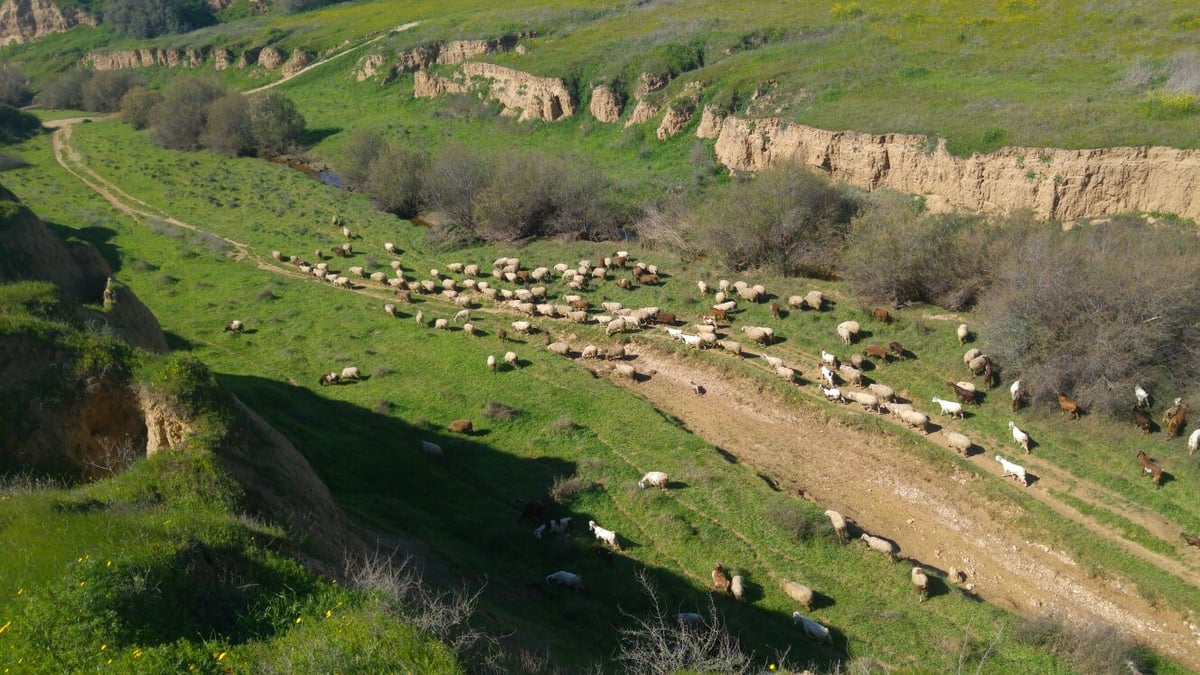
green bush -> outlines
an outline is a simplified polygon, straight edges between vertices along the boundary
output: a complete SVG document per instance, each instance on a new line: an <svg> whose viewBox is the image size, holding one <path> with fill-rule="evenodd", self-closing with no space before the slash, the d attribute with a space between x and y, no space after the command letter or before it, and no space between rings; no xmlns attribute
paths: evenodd
<svg viewBox="0 0 1200 675"><path fill-rule="evenodd" d="M41 121L33 114L21 111L6 104L0 104L0 144L7 144L16 143L36 135L42 130Z"/></svg>
<svg viewBox="0 0 1200 675"><path fill-rule="evenodd" d="M1188 92L1172 92L1161 90L1156 90L1145 95L1139 102L1139 108L1147 117L1157 120L1169 120L1193 115L1200 111L1200 100L1195 94Z"/></svg>

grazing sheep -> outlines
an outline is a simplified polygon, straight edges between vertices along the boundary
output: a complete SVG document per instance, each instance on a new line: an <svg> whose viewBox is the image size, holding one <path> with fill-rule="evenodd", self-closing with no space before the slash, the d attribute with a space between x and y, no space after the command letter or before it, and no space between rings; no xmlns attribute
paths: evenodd
<svg viewBox="0 0 1200 675"><path fill-rule="evenodd" d="M910 575L911 581L920 596L920 601L924 601L928 597L929 585L929 579L925 570L919 566L912 568Z"/></svg>
<svg viewBox="0 0 1200 675"><path fill-rule="evenodd" d="M434 328L441 330L449 330L449 321L443 318L437 318L434 322Z"/></svg>
<svg viewBox="0 0 1200 675"><path fill-rule="evenodd" d="M1162 469L1157 463L1150 459L1144 451L1139 450L1136 455L1141 467L1142 472L1151 476L1156 489L1160 487L1163 473Z"/></svg>
<svg viewBox="0 0 1200 675"><path fill-rule="evenodd" d="M1015 422L1009 420L1008 426L1015 442L1025 450L1026 454L1030 454L1030 438L1028 434L1016 426Z"/></svg>
<svg viewBox="0 0 1200 675"><path fill-rule="evenodd" d="M599 358L599 349L597 346L589 344L590 345L585 346L581 352L581 358L587 359L590 358Z"/></svg>
<svg viewBox="0 0 1200 675"><path fill-rule="evenodd" d="M770 304L770 310L773 318L780 319L780 313L781 309L779 303L773 300Z"/></svg>
<svg viewBox="0 0 1200 675"><path fill-rule="evenodd" d="M386 273L377 271L370 274L369 278L372 282L377 283L383 285L387 285L388 279Z"/></svg>
<svg viewBox="0 0 1200 675"><path fill-rule="evenodd" d="M848 364L842 364L838 369L838 375L844 380L858 386L862 386L863 372Z"/></svg>
<svg viewBox="0 0 1200 675"><path fill-rule="evenodd" d="M783 366L785 362L781 358L766 354L762 354L762 358L766 360L768 365L773 368L777 368Z"/></svg>
<svg viewBox="0 0 1200 675"><path fill-rule="evenodd" d="M636 369L634 366L627 364L621 363L614 366L615 372L620 376L635 382L637 381L637 374Z"/></svg>
<svg viewBox="0 0 1200 675"><path fill-rule="evenodd" d="M738 356L742 356L742 345L738 342L730 340L719 340L718 343L721 348Z"/></svg>
<svg viewBox="0 0 1200 675"><path fill-rule="evenodd" d="M558 585L579 592L585 588L582 579L579 575L569 572L560 570L546 576L546 583L550 585Z"/></svg>
<svg viewBox="0 0 1200 675"><path fill-rule="evenodd" d="M281 251L275 250L271 250L271 257L277 261L282 261L283 257Z"/></svg>
<svg viewBox="0 0 1200 675"><path fill-rule="evenodd" d="M503 342L507 340L507 331L501 327L496 330L496 336L499 341Z"/></svg>
<svg viewBox="0 0 1200 675"><path fill-rule="evenodd" d="M971 440L963 434L956 432L946 432L947 444L961 455L965 456L973 445Z"/></svg>
<svg viewBox="0 0 1200 675"><path fill-rule="evenodd" d="M504 363L515 368L519 365L519 361L516 352L508 351L503 355L503 359Z"/></svg>
<svg viewBox="0 0 1200 675"><path fill-rule="evenodd" d="M787 302L788 306L795 309L802 309L805 305L805 301L803 296L797 295L792 295L788 297Z"/></svg>
<svg viewBox="0 0 1200 675"><path fill-rule="evenodd" d="M950 401L934 396L931 401L940 407L941 414L959 418L964 419L963 407L962 403L954 401Z"/></svg>
<svg viewBox="0 0 1200 675"><path fill-rule="evenodd" d="M861 537L868 545L872 550L887 555L892 562L896 561L897 547L889 540L871 535L867 533L863 533Z"/></svg>
<svg viewBox="0 0 1200 675"><path fill-rule="evenodd" d="M878 412L880 407L880 402L877 396L863 392L849 391L844 391L843 395L845 399L854 401L862 405L866 409Z"/></svg>
<svg viewBox="0 0 1200 675"><path fill-rule="evenodd" d="M364 268L360 266L354 266L347 269L348 273L358 277L362 278L366 277Z"/></svg>
<svg viewBox="0 0 1200 675"><path fill-rule="evenodd" d="M872 314L873 318L885 324L890 324L892 320L889 312L884 308L878 307L873 309Z"/></svg>
<svg viewBox="0 0 1200 675"><path fill-rule="evenodd" d="M818 311L822 310L824 301L822 291L812 290L806 294L804 300L806 305L811 309Z"/></svg>
<svg viewBox="0 0 1200 675"><path fill-rule="evenodd" d="M1135 396L1137 401L1136 406L1138 408L1149 408L1150 404L1150 395L1140 384L1136 384L1134 390Z"/></svg>
<svg viewBox="0 0 1200 675"><path fill-rule="evenodd" d="M1056 394L1060 409L1069 419L1078 419L1082 411L1078 403L1061 392L1056 392Z"/></svg>
<svg viewBox="0 0 1200 675"><path fill-rule="evenodd" d="M845 544L847 540L848 526L847 519L841 514L835 510L829 509L824 512L827 517L829 517L831 524L840 543Z"/></svg>
<svg viewBox="0 0 1200 675"><path fill-rule="evenodd" d="M622 550L622 548L617 533L614 531L606 529L596 524L595 520L589 520L589 531L593 532L596 539L604 542L610 546L618 550Z"/></svg>
<svg viewBox="0 0 1200 675"><path fill-rule="evenodd" d="M792 616L794 624L802 624L805 634L817 641L821 642L825 642L832 645L832 637L828 628L817 622L803 615L798 611L794 611Z"/></svg>
<svg viewBox="0 0 1200 675"><path fill-rule="evenodd" d="M637 485L643 489L648 485L660 488L662 490L666 490L669 483L668 475L664 472L660 471L651 471L644 475Z"/></svg>
<svg viewBox="0 0 1200 675"><path fill-rule="evenodd" d="M730 589L732 595L736 600L741 601L744 599L745 587L745 580L743 575L738 574L732 577Z"/></svg>
<svg viewBox="0 0 1200 675"><path fill-rule="evenodd" d="M340 381L340 375L336 372L328 372L319 377L319 385L324 386L327 384L338 384Z"/></svg>
<svg viewBox="0 0 1200 675"><path fill-rule="evenodd" d="M1200 428L1196 428L1189 437L1187 444L1189 451L1189 455L1194 455L1200 447Z"/></svg>
<svg viewBox="0 0 1200 675"><path fill-rule="evenodd" d="M469 321L470 317L470 309L462 309L455 314L453 318L453 322L465 321Z"/></svg>
<svg viewBox="0 0 1200 675"><path fill-rule="evenodd" d="M421 449L428 457L434 460L441 460L444 454L442 448L438 445L427 440L421 440Z"/></svg>
<svg viewBox="0 0 1200 675"><path fill-rule="evenodd" d="M468 335L475 335L475 326L471 323L468 322L463 325L463 332Z"/></svg>
<svg viewBox="0 0 1200 675"><path fill-rule="evenodd" d="M515 332L523 334L528 334L531 329L531 323L528 321L513 321L511 326Z"/></svg>
<svg viewBox="0 0 1200 675"><path fill-rule="evenodd" d="M963 356L963 361L964 365L969 367L969 364L974 360L983 354L981 350L976 348L973 348L966 351Z"/></svg>
<svg viewBox="0 0 1200 675"><path fill-rule="evenodd" d="M807 610L811 610L814 595L811 588L797 582L784 579L781 584L782 588L788 596L802 605Z"/></svg>
<svg viewBox="0 0 1200 675"><path fill-rule="evenodd" d="M384 304L384 312L394 319L397 316L396 305L391 303Z"/></svg>
<svg viewBox="0 0 1200 675"><path fill-rule="evenodd" d="M774 330L769 327L743 326L742 330L750 340L762 345L769 345L773 341L774 335Z"/></svg>
<svg viewBox="0 0 1200 675"><path fill-rule="evenodd" d="M1027 476L1024 467L1008 460L999 455L995 455L995 460L1001 464L1003 473L1003 477L1007 477L1012 476L1024 486L1028 486Z"/></svg>
<svg viewBox="0 0 1200 675"><path fill-rule="evenodd" d="M881 360L885 363L889 362L891 358L890 354L884 346L876 344L868 344L865 348L863 353L865 356Z"/></svg>
<svg viewBox="0 0 1200 675"><path fill-rule="evenodd" d="M497 370L497 361L494 355L488 355L486 362L488 369L494 374Z"/></svg>
<svg viewBox="0 0 1200 675"><path fill-rule="evenodd" d="M879 383L870 383L867 388L880 398L883 401L890 402L895 400L895 390L890 386Z"/></svg>
<svg viewBox="0 0 1200 675"><path fill-rule="evenodd" d="M860 330L860 324L855 321L845 321L837 325L837 333L843 343L850 344L855 341Z"/></svg>
<svg viewBox="0 0 1200 675"><path fill-rule="evenodd" d="M979 375L983 373L990 364L990 359L986 354L982 354L967 362L968 369L975 375Z"/></svg>
<svg viewBox="0 0 1200 675"><path fill-rule="evenodd" d="M795 382L796 372L794 369L781 365L776 367L774 370L778 377L789 383Z"/></svg>
<svg viewBox="0 0 1200 675"><path fill-rule="evenodd" d="M361 373L359 368L355 366L349 366L342 369L340 376L341 380L353 380L357 381L361 379Z"/></svg>
<svg viewBox="0 0 1200 675"><path fill-rule="evenodd" d="M615 333L624 332L627 323L624 317L618 317L606 323L605 332L606 336L610 336Z"/></svg>
<svg viewBox="0 0 1200 675"><path fill-rule="evenodd" d="M927 432L927 425L929 420L928 416L923 413L913 410L901 410L899 414L901 420L906 424L915 429L919 429L923 432Z"/></svg>
<svg viewBox="0 0 1200 675"><path fill-rule="evenodd" d="M423 326L425 325L423 320L424 318L422 310L418 310L414 315L414 319L417 324Z"/></svg>
<svg viewBox="0 0 1200 675"><path fill-rule="evenodd" d="M570 344L563 342L558 341L548 344L546 349L554 353L565 357L569 356L570 350Z"/></svg>
<svg viewBox="0 0 1200 675"><path fill-rule="evenodd" d="M605 354L605 359L610 361L617 360L623 360L626 356L626 349L624 344L618 344L609 349Z"/></svg>
<svg viewBox="0 0 1200 675"><path fill-rule="evenodd" d="M244 329L244 325L242 321L238 320L232 320L225 325L223 332L230 332L241 333Z"/></svg>
<svg viewBox="0 0 1200 675"><path fill-rule="evenodd" d="M711 572L711 577L713 582L714 588L717 593L728 593L731 585L731 581L727 575L722 565L718 562Z"/></svg>
<svg viewBox="0 0 1200 675"><path fill-rule="evenodd" d="M447 425L447 430L456 433L466 434L468 435L474 433L473 424L470 419L460 419L454 421Z"/></svg>
<svg viewBox="0 0 1200 675"><path fill-rule="evenodd" d="M966 324L960 324L957 326L956 333L960 345L968 341L970 336L970 332Z"/></svg>
<svg viewBox="0 0 1200 675"><path fill-rule="evenodd" d="M895 417L900 418L904 412L912 412L916 410L911 403L901 403L892 401L888 405L888 411Z"/></svg>

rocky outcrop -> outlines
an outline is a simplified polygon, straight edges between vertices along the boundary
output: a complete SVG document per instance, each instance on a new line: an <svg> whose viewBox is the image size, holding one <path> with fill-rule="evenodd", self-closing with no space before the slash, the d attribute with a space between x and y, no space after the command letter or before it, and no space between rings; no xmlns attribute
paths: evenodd
<svg viewBox="0 0 1200 675"><path fill-rule="evenodd" d="M621 107L611 87L603 84L592 89L589 111L596 120L605 123L615 123L621 115Z"/></svg>
<svg viewBox="0 0 1200 675"><path fill-rule="evenodd" d="M284 62L283 54L277 49L273 47L263 47L258 55L257 63L264 68L271 70L278 69Z"/></svg>
<svg viewBox="0 0 1200 675"><path fill-rule="evenodd" d="M936 196L951 206L983 211L1008 212L1028 209L1042 219L1073 220L1137 211L1171 213L1190 218L1200 218L1200 151L1157 147L1125 147L1076 150L1010 147L984 155L957 158L946 151L944 140L918 135L863 133L825 130L768 119L720 118L707 110L696 135L717 136L715 149L718 160L733 171L759 171L782 159L793 159L828 173L831 178L869 190L887 188L914 194Z"/></svg>
<svg viewBox="0 0 1200 675"><path fill-rule="evenodd" d="M637 102L637 104L624 125L627 128L634 124L639 124L647 122L654 118L661 109L659 105L643 98Z"/></svg>
<svg viewBox="0 0 1200 675"><path fill-rule="evenodd" d="M660 140L665 140L679 133L691 119L699 103L702 84L698 82L690 82L685 85L682 92L668 107L659 126L656 130L656 137Z"/></svg>
<svg viewBox="0 0 1200 675"><path fill-rule="evenodd" d="M68 30L78 24L96 25L95 20L80 9L66 15L50 0L3 0L0 4L0 46L25 42Z"/></svg>
<svg viewBox="0 0 1200 675"><path fill-rule="evenodd" d="M221 71L230 67L233 63L233 55L231 51L227 49L221 48L213 51L212 56L215 70Z"/></svg>
<svg viewBox="0 0 1200 675"><path fill-rule="evenodd" d="M443 78L420 71L414 75L414 96L418 98L435 96L447 93L460 93L477 90L481 96L500 103L502 115L516 116L521 120L534 120L551 121L574 115L574 105L563 81L559 79L540 77L494 64L470 62L461 65L450 78Z"/></svg>
<svg viewBox="0 0 1200 675"><path fill-rule="evenodd" d="M204 63L206 56L205 50L200 48L177 49L169 48L148 48L144 49L105 52L87 52L80 61L81 65L97 70L116 70L157 66L176 67L198 67Z"/></svg>
<svg viewBox="0 0 1200 675"><path fill-rule="evenodd" d="M367 55L360 60L355 71L356 80L360 82L382 74L384 84L388 83L400 73L412 73L429 68L434 65L456 65L475 57L493 53L511 51L516 49L518 40L536 36L534 32L522 32L485 40L457 40L424 44L403 51L389 64L385 66L389 59L383 53L377 52Z"/></svg>
<svg viewBox="0 0 1200 675"><path fill-rule="evenodd" d="M311 63L312 59L307 53L300 49L295 49L286 62L282 65L281 74L285 77L289 77L299 72Z"/></svg>

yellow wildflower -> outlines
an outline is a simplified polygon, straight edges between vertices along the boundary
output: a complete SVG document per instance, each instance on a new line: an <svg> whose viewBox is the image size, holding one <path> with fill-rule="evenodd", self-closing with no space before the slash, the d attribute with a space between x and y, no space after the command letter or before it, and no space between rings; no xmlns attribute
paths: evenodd
<svg viewBox="0 0 1200 675"><path fill-rule="evenodd" d="M2 626L0 626L0 633L2 633L12 624L11 620L7 622Z"/></svg>

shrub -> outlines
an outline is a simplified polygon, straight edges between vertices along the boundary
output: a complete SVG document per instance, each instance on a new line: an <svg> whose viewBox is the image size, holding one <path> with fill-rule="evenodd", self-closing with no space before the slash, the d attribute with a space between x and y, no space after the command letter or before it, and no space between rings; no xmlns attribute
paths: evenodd
<svg viewBox="0 0 1200 675"><path fill-rule="evenodd" d="M89 72L73 69L55 79L48 82L34 98L34 102L41 107L46 108L71 109L81 109L83 105L83 87L89 76Z"/></svg>
<svg viewBox="0 0 1200 675"><path fill-rule="evenodd" d="M1139 102L1139 107L1148 118L1159 120L1170 120L1192 115L1200 111L1200 101L1195 94L1188 92L1173 92L1162 90L1156 90L1145 95Z"/></svg>
<svg viewBox="0 0 1200 675"><path fill-rule="evenodd" d="M1019 622L1015 636L1017 641L1024 644L1049 650L1064 657L1078 671L1092 673L1112 673L1145 672L1147 666L1141 649L1121 635L1118 629L1109 625L1093 622L1069 626L1059 617L1052 615L1043 615Z"/></svg>
<svg viewBox="0 0 1200 675"><path fill-rule="evenodd" d="M422 198L429 208L448 214L458 225L473 227L473 205L477 196L489 182L492 169L492 161L461 143L452 143L441 148L429 167L426 178L422 186Z"/></svg>
<svg viewBox="0 0 1200 675"><path fill-rule="evenodd" d="M84 110L97 112L113 112L120 109L121 102L126 93L139 84L140 77L136 72L124 70L114 71L97 71L91 74L83 83L81 89L81 102Z"/></svg>
<svg viewBox="0 0 1200 675"><path fill-rule="evenodd" d="M306 121L292 100L283 94L272 90L251 96L248 107L250 130L255 148L259 154L276 155L291 151L299 145L306 128Z"/></svg>
<svg viewBox="0 0 1200 675"><path fill-rule="evenodd" d="M104 4L103 15L103 23L114 31L132 38L143 39L169 33L181 33L212 24L215 20L207 4L202 0L109 0Z"/></svg>
<svg viewBox="0 0 1200 675"><path fill-rule="evenodd" d="M19 107L28 104L32 97L28 79L23 72L11 65L0 66L0 104L4 104Z"/></svg>
<svg viewBox="0 0 1200 675"><path fill-rule="evenodd" d="M127 92L121 99L120 108L122 119L136 129L145 129L150 125L155 108L162 102L162 93L157 90L152 90L141 87L135 87Z"/></svg>
<svg viewBox="0 0 1200 675"><path fill-rule="evenodd" d="M230 92L211 103L209 108L204 130L200 135L199 142L205 147L215 152L228 156L236 156L250 151L254 143L251 130L250 110L245 98L240 92Z"/></svg>
<svg viewBox="0 0 1200 675"><path fill-rule="evenodd" d="M1128 408L1135 383L1141 382L1181 397L1194 390L1200 364L1193 356L1200 348L1200 328L1193 318L1200 313L1200 278L1193 271L1198 242L1196 232L1170 224L1153 227L1116 222L1062 231L1055 223L1009 227L999 250L1008 252L998 263L992 289L980 303L979 314L989 353L1004 367L1020 374L1028 392L1054 401L1053 390L1065 391L1086 407L1111 412Z"/></svg>
<svg viewBox="0 0 1200 675"><path fill-rule="evenodd" d="M833 274L852 218L859 208L859 200L846 188L834 184L797 163L784 161L754 177L728 184L718 189L699 212L700 236L708 250L722 259L731 270L740 271L755 268L767 268L784 275L828 277Z"/></svg>
<svg viewBox="0 0 1200 675"><path fill-rule="evenodd" d="M371 197L377 208L404 218L411 218L417 214L421 205L420 196L428 159L423 153L400 143L392 142L385 145L370 163L363 188Z"/></svg>
<svg viewBox="0 0 1200 675"><path fill-rule="evenodd" d="M486 403L482 413L484 417L491 420L504 421L509 421L515 418L520 411L501 402L492 400Z"/></svg>
<svg viewBox="0 0 1200 675"><path fill-rule="evenodd" d="M919 301L935 303L954 310L968 309L974 305L987 286L992 268L990 234L985 221L959 215L933 215L922 212L918 203L903 195L891 193L876 196L868 207L853 222L841 267L843 276L850 280L856 293L873 302L897 305Z"/></svg>
<svg viewBox="0 0 1200 675"><path fill-rule="evenodd" d="M800 504L788 503L777 503L768 507L765 514L766 519L781 530L796 538L800 542L805 542L820 534L825 534L834 538L832 527L824 516L812 516Z"/></svg>
<svg viewBox="0 0 1200 675"><path fill-rule="evenodd" d="M552 499L559 505L567 505L579 494L585 489L586 485L584 480L577 475L568 477L560 475L555 478L549 492Z"/></svg>
<svg viewBox="0 0 1200 675"><path fill-rule="evenodd" d="M676 252L683 260L695 259L703 252L694 234L697 228L698 216L679 194L668 195L660 204L649 204L643 207L642 216L633 224L641 242L650 249Z"/></svg>
<svg viewBox="0 0 1200 675"><path fill-rule="evenodd" d="M379 154L385 144L385 140L381 132L375 129L367 127L361 127L355 129L351 132L341 153L339 165L339 172L347 186L354 187L360 187L365 184L370 174L369 169L371 164Z"/></svg>
<svg viewBox="0 0 1200 675"><path fill-rule="evenodd" d="M200 137L206 127L210 105L225 95L226 86L213 78L182 77L171 81L164 90L162 101L154 110L151 116L151 138L160 145L169 149L192 150L198 146Z"/></svg>
<svg viewBox="0 0 1200 675"><path fill-rule="evenodd" d="M30 113L24 112L5 104L0 104L0 143L6 144L15 143L33 136L40 132L42 128L41 122L38 117Z"/></svg>

